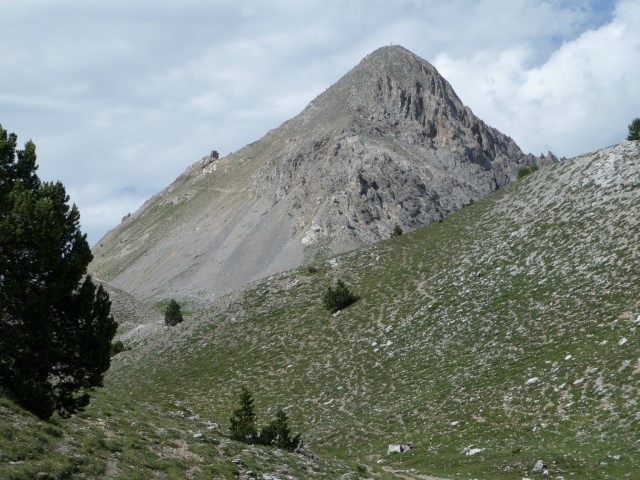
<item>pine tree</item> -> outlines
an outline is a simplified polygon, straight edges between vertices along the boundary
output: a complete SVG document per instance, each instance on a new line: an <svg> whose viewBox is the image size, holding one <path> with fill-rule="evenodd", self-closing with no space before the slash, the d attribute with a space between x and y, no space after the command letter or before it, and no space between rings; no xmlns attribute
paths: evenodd
<svg viewBox="0 0 640 480"><path fill-rule="evenodd" d="M102 385L103 375L110 365L110 348L117 326L110 314L110 303L108 295L102 286L96 287L85 270L92 257L86 238L79 229L79 213L76 207L67 205L69 200L62 183L41 182L37 175L35 145L29 141L23 150L16 150L17 136L9 133L0 126L0 392L42 418L49 418L55 410L62 416L67 416L83 409L89 402L89 389Z"/></svg>
<svg viewBox="0 0 640 480"><path fill-rule="evenodd" d="M337 312L339 310L343 309L359 300L359 297L352 293L348 287L339 279L334 289L330 285L323 295L323 301L325 308L333 313Z"/></svg>
<svg viewBox="0 0 640 480"><path fill-rule="evenodd" d="M640 141L640 118L635 118L628 127L629 132L628 135L627 140L631 140Z"/></svg>
<svg viewBox="0 0 640 480"><path fill-rule="evenodd" d="M172 299L168 305L165 311L165 321L166 325L173 326L177 325L183 321L183 317L180 306L178 302Z"/></svg>
<svg viewBox="0 0 640 480"><path fill-rule="evenodd" d="M254 401L252 395L246 387L243 387L240 396L240 403L237 409L233 410L233 414L230 418L230 435L231 439L248 443L255 443L258 437L256 427L256 417L254 411Z"/></svg>
<svg viewBox="0 0 640 480"><path fill-rule="evenodd" d="M288 417L286 413L283 409L279 409L276 415L276 419L263 428L259 436L259 443L266 445L271 445L285 450L293 451L298 447L301 442L301 437L299 433L293 437L291 437L291 432L288 423Z"/></svg>

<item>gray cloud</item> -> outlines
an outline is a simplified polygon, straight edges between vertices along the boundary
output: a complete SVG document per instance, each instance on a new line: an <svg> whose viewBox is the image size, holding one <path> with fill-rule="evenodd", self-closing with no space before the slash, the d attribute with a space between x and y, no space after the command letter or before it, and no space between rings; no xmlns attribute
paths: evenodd
<svg viewBox="0 0 640 480"><path fill-rule="evenodd" d="M31 138L37 144L42 178L62 180L81 212L83 228L93 242L192 163L216 148L222 154L237 150L299 112L309 102L373 50L389 43L401 44L430 61L445 74L466 104L488 123L511 135L526 151L551 151L570 156L620 140L638 102L638 15L638 0L621 0L615 5L599 1L468 0L438 1L337 0L215 1L194 0L146 2L115 1L84 2L79 0L10 2L0 0L0 48L3 52L3 67L0 71L0 122L23 142Z"/></svg>

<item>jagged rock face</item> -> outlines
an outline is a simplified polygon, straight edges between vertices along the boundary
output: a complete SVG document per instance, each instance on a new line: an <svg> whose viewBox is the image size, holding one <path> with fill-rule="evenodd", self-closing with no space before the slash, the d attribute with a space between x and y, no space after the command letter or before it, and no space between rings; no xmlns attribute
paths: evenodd
<svg viewBox="0 0 640 480"><path fill-rule="evenodd" d="M330 89L316 99L297 117L283 126L274 136L287 137L287 146L281 154L269 160L252 181L252 188L259 193L265 183L276 187L277 200L289 201L297 232L306 228L305 242L309 245L324 241L329 251L337 251L388 237L396 224L411 229L427 224L472 201L480 198L513 180L519 167L528 163L551 163L555 157L537 158L530 155L525 156L512 140L478 119L459 99L451 87L431 65L401 47L385 47L371 54Z"/></svg>
<svg viewBox="0 0 640 480"><path fill-rule="evenodd" d="M323 255L337 253L388 237L396 224L407 230L423 226L499 188L515 178L518 168L525 164L555 162L553 155L538 158L523 154L515 142L475 117L431 64L398 46L378 49L314 101L301 114L235 154L222 158L207 157L191 166L181 177L111 232L95 247L92 271L100 278L143 298L197 297L203 300L231 290L263 276L294 267Z"/></svg>

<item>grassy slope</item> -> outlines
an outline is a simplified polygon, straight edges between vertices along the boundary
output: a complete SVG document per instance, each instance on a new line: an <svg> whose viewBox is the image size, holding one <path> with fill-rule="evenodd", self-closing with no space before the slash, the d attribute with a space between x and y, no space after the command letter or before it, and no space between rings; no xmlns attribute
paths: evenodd
<svg viewBox="0 0 640 480"><path fill-rule="evenodd" d="M165 427L168 417L161 407L180 400L205 418L226 423L241 384L254 390L260 420L267 422L277 407L288 407L294 430L300 430L311 449L325 459L333 456L374 466L379 459L394 467L447 476L470 473L475 478L522 478L540 458L548 464L552 478L624 478L640 470L639 380L640 250L640 149L627 142L615 152L603 152L537 172L430 227L339 257L337 269L322 265L315 274L302 269L265 279L241 296L230 297L195 315L176 328L163 330L116 357L105 390L85 418L71 421L83 431L73 436L83 443L111 407L110 423L130 437L129 419L147 425L139 431L160 449L173 439L154 433L159 428L176 429L188 443L190 426ZM321 308L321 290L340 276L363 299L334 317ZM402 456L385 456L387 444L413 441L418 447ZM336 463L325 464L326 479L354 468ZM297 479L313 476L296 467L292 456L290 471ZM182 473L195 464L202 471L209 461L183 461ZM116 464L121 470L143 462L129 459ZM462 450L472 445L485 451L469 457ZM270 459L256 469L274 472ZM150 467L168 477L168 466ZM5 459L7 428L0 444ZM124 415L113 405L128 405ZM243 449L221 438L226 446Z"/></svg>
<svg viewBox="0 0 640 480"><path fill-rule="evenodd" d="M277 478L338 478L346 474L346 478L362 478L365 467L352 463L327 459L315 459L270 448L255 447L228 440L224 427L211 428L211 422L194 415L187 406L164 403L151 404L102 392L93 399L92 404L86 411L68 420L54 419L48 422L41 421L25 412L8 400L0 398L0 478L8 480L99 479L103 478L136 479L162 478L169 479L224 479L241 478L251 471ZM245 465L239 466L232 463L232 459L241 459ZM384 475L372 472L368 476L381 479Z"/></svg>
<svg viewBox="0 0 640 480"><path fill-rule="evenodd" d="M425 472L447 474L466 472L485 478L519 478L541 458L549 465L552 474L576 473L599 479L634 471L640 466L640 434L637 399L640 366L636 317L640 314L638 224L640 182L637 159L615 165L605 157L581 159L538 172L439 223L405 236L339 257L339 268L322 267L313 275L303 269L267 279L231 305L202 312L180 328L121 357L112 374L122 389L138 397L188 401L196 410L226 419L240 384L253 388L263 412L278 406L289 407L295 423L316 451L371 461L384 457L387 443L414 441L418 448L396 460ZM339 276L363 298L335 318L321 309L321 291ZM607 184L601 171L611 168L621 184ZM485 451L470 457L461 452L472 444Z"/></svg>

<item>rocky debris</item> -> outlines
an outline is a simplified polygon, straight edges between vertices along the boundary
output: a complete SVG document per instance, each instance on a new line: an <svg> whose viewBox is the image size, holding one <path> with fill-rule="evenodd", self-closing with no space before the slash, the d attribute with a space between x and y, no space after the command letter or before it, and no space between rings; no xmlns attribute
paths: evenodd
<svg viewBox="0 0 640 480"><path fill-rule="evenodd" d="M102 285L109 295L111 303L111 313L118 324L117 339L123 341L128 347L133 346L151 335L160 331L164 323L164 319L162 315L146 304L137 299L133 296L94 276L94 280Z"/></svg>
<svg viewBox="0 0 640 480"><path fill-rule="evenodd" d="M402 453L406 452L410 450L414 447L414 443L410 442L405 445L397 444L390 444L388 447L387 454L398 453Z"/></svg>
<svg viewBox="0 0 640 480"><path fill-rule="evenodd" d="M234 458L231 462L235 465L243 468L247 466L246 465L241 459L237 458L235 460Z"/></svg>
<svg viewBox="0 0 640 480"><path fill-rule="evenodd" d="M541 474L547 476L549 475L546 464L541 460L538 460L535 464L532 470L532 473L539 474Z"/></svg>
<svg viewBox="0 0 640 480"><path fill-rule="evenodd" d="M218 423L210 421L204 421L203 424L210 430L216 430L220 427Z"/></svg>
<svg viewBox="0 0 640 480"><path fill-rule="evenodd" d="M294 453L296 453L302 456L312 460L317 460L319 457L306 448L301 442L296 449L295 448Z"/></svg>
<svg viewBox="0 0 640 480"><path fill-rule="evenodd" d="M540 379L537 377L533 377L529 379L525 382L526 387L527 386L530 386L539 383Z"/></svg>
<svg viewBox="0 0 640 480"><path fill-rule="evenodd" d="M471 456L476 455L485 451L485 448L478 448L472 445L464 448L462 452L463 453L468 456Z"/></svg>

